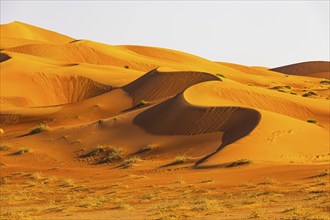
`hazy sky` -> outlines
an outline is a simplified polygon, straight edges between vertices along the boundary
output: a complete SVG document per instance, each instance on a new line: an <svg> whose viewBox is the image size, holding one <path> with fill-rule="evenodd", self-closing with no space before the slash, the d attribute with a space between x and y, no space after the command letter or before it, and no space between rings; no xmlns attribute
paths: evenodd
<svg viewBox="0 0 330 220"><path fill-rule="evenodd" d="M79 39L86 39L114 45L121 44L130 44L154 46L174 49L194 54L211 60L272 67L303 61L318 60L329 60L329 1L191 1L53 1L7 1L1 0L1 24L8 23L16 20L52 30Z"/></svg>

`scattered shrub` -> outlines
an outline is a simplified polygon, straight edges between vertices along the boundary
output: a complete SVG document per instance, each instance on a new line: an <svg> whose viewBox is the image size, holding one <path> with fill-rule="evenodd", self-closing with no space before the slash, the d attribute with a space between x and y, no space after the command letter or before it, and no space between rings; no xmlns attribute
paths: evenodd
<svg viewBox="0 0 330 220"><path fill-rule="evenodd" d="M278 89L277 91L286 93L285 92L287 91L281 90L283 89Z"/></svg>
<svg viewBox="0 0 330 220"><path fill-rule="evenodd" d="M290 92L290 94L295 95L296 95L298 94L294 92Z"/></svg>
<svg viewBox="0 0 330 220"><path fill-rule="evenodd" d="M204 180L200 183L210 183L215 181L211 178L209 178Z"/></svg>
<svg viewBox="0 0 330 220"><path fill-rule="evenodd" d="M284 86L285 88L290 89L291 89L291 86Z"/></svg>
<svg viewBox="0 0 330 220"><path fill-rule="evenodd" d="M318 94L312 91L310 91L306 93L301 96L306 97L307 97L315 95L316 97L317 95Z"/></svg>
<svg viewBox="0 0 330 220"><path fill-rule="evenodd" d="M103 145L99 145L93 149L89 152L80 156L80 158L88 158L87 161L93 160L95 163L107 163L122 159L124 151L123 148L111 146Z"/></svg>
<svg viewBox="0 0 330 220"><path fill-rule="evenodd" d="M140 100L136 105L136 107L140 108L145 106L149 103L148 102L144 100Z"/></svg>
<svg viewBox="0 0 330 220"><path fill-rule="evenodd" d="M138 157L136 156L132 157L128 159L125 159L122 164L121 166L125 167L126 168L131 167L137 162L142 160Z"/></svg>
<svg viewBox="0 0 330 220"><path fill-rule="evenodd" d="M265 181L260 184L267 185L273 185L279 183L277 179L273 178L267 177Z"/></svg>
<svg viewBox="0 0 330 220"><path fill-rule="evenodd" d="M123 154L124 154L123 148L117 147L110 147L107 151L107 155L103 158L100 160L99 159L99 163L109 163L117 160L121 160L123 158Z"/></svg>
<svg viewBox="0 0 330 220"><path fill-rule="evenodd" d="M264 212L263 212L260 210L253 210L250 215L250 218L254 219L259 218L263 218L264 216Z"/></svg>
<svg viewBox="0 0 330 220"><path fill-rule="evenodd" d="M191 160L191 158L185 155L178 155L180 156L176 156L172 162L171 165L180 164L185 163Z"/></svg>
<svg viewBox="0 0 330 220"><path fill-rule="evenodd" d="M308 119L307 122L310 123L317 123L317 120L313 119Z"/></svg>
<svg viewBox="0 0 330 220"><path fill-rule="evenodd" d="M274 86L276 87L272 87L272 89L278 90L282 88L281 86Z"/></svg>
<svg viewBox="0 0 330 220"><path fill-rule="evenodd" d="M330 84L330 80L324 80L320 82L320 84L327 85L329 85Z"/></svg>
<svg viewBox="0 0 330 220"><path fill-rule="evenodd" d="M82 158L91 157L99 155L101 153L105 152L106 150L106 149L110 148L110 147L102 145L99 145L96 147L91 151L90 152L80 156Z"/></svg>
<svg viewBox="0 0 330 220"><path fill-rule="evenodd" d="M74 183L72 179L65 179L61 182L63 183L59 186L64 187L70 187L74 186Z"/></svg>
<svg viewBox="0 0 330 220"><path fill-rule="evenodd" d="M124 68L129 69L129 66L127 65L125 65Z"/></svg>
<svg viewBox="0 0 330 220"><path fill-rule="evenodd" d="M231 163L226 166L226 167L230 168L228 167L234 167L239 166L252 164L254 162L251 160L246 159L242 159Z"/></svg>
<svg viewBox="0 0 330 220"><path fill-rule="evenodd" d="M324 170L326 171L323 171L313 176L310 177L312 178L317 178L326 176L330 175L330 174L329 170Z"/></svg>
<svg viewBox="0 0 330 220"><path fill-rule="evenodd" d="M3 143L5 144L1 144L0 147L0 151L4 151L9 149L12 147L10 145Z"/></svg>
<svg viewBox="0 0 330 220"><path fill-rule="evenodd" d="M19 150L16 152L12 154L15 155L19 155L17 156L22 155L29 152L31 150L28 148L23 148Z"/></svg>
<svg viewBox="0 0 330 220"><path fill-rule="evenodd" d="M44 131L48 130L50 128L45 124L42 123L40 124L39 125L35 127L30 130L29 134L36 134L41 132Z"/></svg>
<svg viewBox="0 0 330 220"><path fill-rule="evenodd" d="M155 146L153 145L148 145L146 146L145 146L140 149L135 153L140 154L144 153L149 152L155 149Z"/></svg>
<svg viewBox="0 0 330 220"><path fill-rule="evenodd" d="M215 75L223 78L227 78L225 75L218 73Z"/></svg>

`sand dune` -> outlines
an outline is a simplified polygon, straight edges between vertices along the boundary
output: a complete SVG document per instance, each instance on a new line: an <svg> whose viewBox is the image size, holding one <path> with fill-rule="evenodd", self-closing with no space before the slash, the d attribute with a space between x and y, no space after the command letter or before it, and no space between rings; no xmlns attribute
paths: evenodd
<svg viewBox="0 0 330 220"><path fill-rule="evenodd" d="M193 55L178 51L162 48L129 45L113 46L86 40L78 40L50 31L19 22L1 25L0 82L0 142L1 175L0 184L7 196L0 204L19 209L26 205L25 199L38 190L44 191L41 199L28 199L43 211L32 214L38 218L77 219L78 214L84 216L106 216L112 218L115 209L119 219L140 212L140 219L145 219L155 209L167 212L168 207L152 207L147 211L144 206L156 202L163 186L169 186L161 200L179 201L178 210L185 212L193 212L193 215L171 216L181 219L198 217L216 219L224 213L267 205L274 202L288 208L280 202L296 201L298 193L302 199L300 205L312 200L319 206L326 183L311 182L313 177L324 178L328 175L329 153L329 113L329 81L318 77L329 78L329 62L320 61L301 63L270 69L263 67L251 67L233 63L215 62ZM216 198L227 193L228 188L235 190L236 196L228 195L212 213L213 202L185 201L202 196ZM124 211L123 201L115 200L116 206L108 206L115 198L120 198L129 195L126 199L137 198L136 203L144 207ZM306 187L287 196L297 184L291 181L305 181ZM270 219L281 218L290 211L277 210ZM18 201L12 193L24 191L27 196ZM265 182L264 178L275 175L284 183L272 181ZM18 219L23 216L10 209L8 216ZM53 208L53 198L59 193L60 197L56 201L62 206ZM39 174L27 175L21 172L41 172L50 178L44 178ZM213 196L209 192L216 189L224 191ZM46 210L43 202L52 197ZM53 194L45 195L44 189L51 189ZM248 213L240 214L231 218L246 217ZM239 202L233 205L232 198L239 198ZM88 204L79 204L90 199L95 199ZM157 211L154 218L163 219ZM71 179L84 183L81 187ZM73 214L67 215L68 210L75 210ZM251 189L255 194L246 196ZM310 192L304 191L313 184ZM62 212L64 206L70 208ZM252 203L246 199L255 199ZM260 205L255 201L264 201ZM274 193L279 189L284 191ZM105 210L110 212L104 215Z"/></svg>
<svg viewBox="0 0 330 220"><path fill-rule="evenodd" d="M1 34L1 38L4 37L8 38L21 39L36 41L46 42L59 43L69 42L75 39L72 38L64 35L48 30L47 30L31 25L21 22L16 21L8 24L2 24L0 27Z"/></svg>
<svg viewBox="0 0 330 220"><path fill-rule="evenodd" d="M135 104L142 100L151 101L167 97L173 96L183 91L189 87L195 84L206 81L211 81L213 80L218 81L222 80L217 77L213 75L207 73L197 72L160 72L156 69L147 73L143 76L122 88L133 97L134 103Z"/></svg>
<svg viewBox="0 0 330 220"><path fill-rule="evenodd" d="M293 64L275 68L270 69L270 70L287 74L294 75L309 76L314 77L325 78L330 79L330 62L324 61L312 61L308 62L305 62Z"/></svg>

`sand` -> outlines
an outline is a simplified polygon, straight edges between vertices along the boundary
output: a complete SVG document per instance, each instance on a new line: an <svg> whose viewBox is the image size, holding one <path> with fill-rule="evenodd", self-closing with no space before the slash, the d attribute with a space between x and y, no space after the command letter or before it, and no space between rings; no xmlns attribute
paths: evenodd
<svg viewBox="0 0 330 220"><path fill-rule="evenodd" d="M215 62L193 55L169 49L152 47L127 45L108 45L88 40L77 40L67 36L20 22L1 25L0 63L1 71L0 106L1 212L1 219L105 219L242 219L246 218L285 219L327 219L330 205L328 199L329 185L329 61L306 62L271 69L267 67L252 67L226 62Z"/></svg>

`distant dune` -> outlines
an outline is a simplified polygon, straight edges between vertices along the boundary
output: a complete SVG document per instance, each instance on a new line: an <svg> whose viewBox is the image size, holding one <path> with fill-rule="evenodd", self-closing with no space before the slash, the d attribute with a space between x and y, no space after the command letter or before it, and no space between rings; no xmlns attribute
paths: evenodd
<svg viewBox="0 0 330 220"><path fill-rule="evenodd" d="M326 61L312 61L308 62L305 62L288 65L270 69L270 70L287 74L294 75L308 76L315 77L325 78L329 79L330 77L330 62Z"/></svg>

